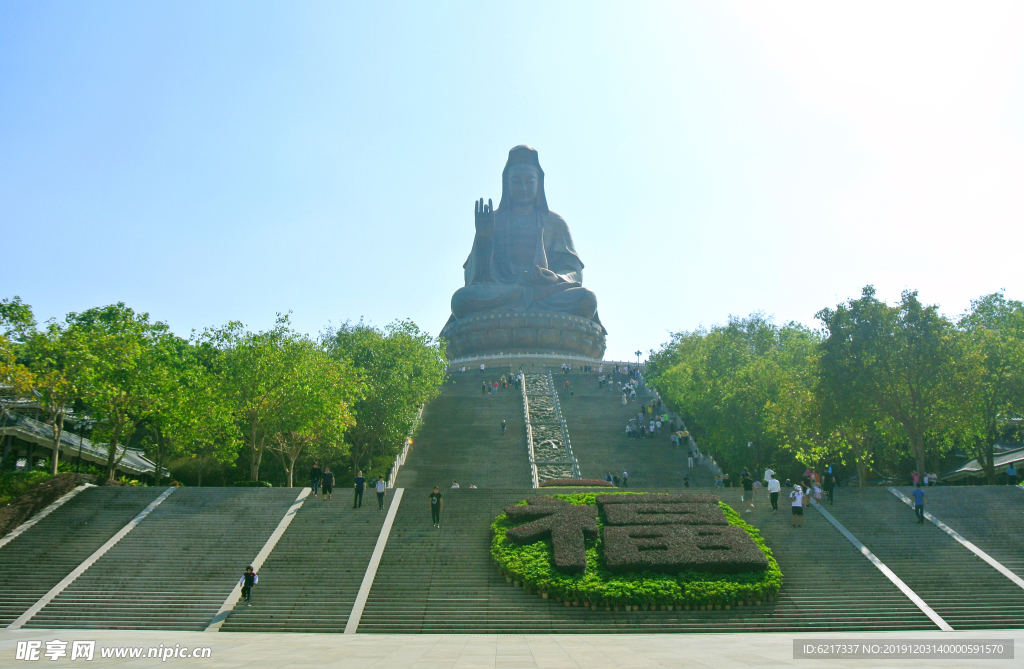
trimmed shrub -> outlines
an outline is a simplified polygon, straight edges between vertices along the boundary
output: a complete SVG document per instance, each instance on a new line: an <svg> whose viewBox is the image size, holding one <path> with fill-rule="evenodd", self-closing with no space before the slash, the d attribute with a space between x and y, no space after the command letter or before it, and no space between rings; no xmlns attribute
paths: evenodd
<svg viewBox="0 0 1024 669"><path fill-rule="evenodd" d="M628 525L635 526L658 525L719 525L724 526L728 524L722 511L717 505L707 504L655 504L629 503L627 504L609 504L602 509L606 524L618 526Z"/></svg>
<svg viewBox="0 0 1024 669"><path fill-rule="evenodd" d="M519 545L531 544L549 538L552 543L554 564L559 570L566 573L582 573L587 567L585 539L598 537L597 508L592 506L575 506L550 497L536 497L529 500L530 504L510 507L505 510L506 517L513 521L530 521L525 524L509 528L505 534L508 539Z"/></svg>
<svg viewBox="0 0 1024 669"><path fill-rule="evenodd" d="M539 484L540 487L615 487L612 483L602 479L583 479L561 478L552 478L544 481Z"/></svg>
<svg viewBox="0 0 1024 669"><path fill-rule="evenodd" d="M585 539L586 567L584 572L564 573L555 566L553 541L546 539L523 545L516 544L505 535L520 523L503 513L491 524L494 535L490 552L501 569L510 579L520 582L525 589L548 595L549 599L584 602L603 607L640 606L704 607L713 605L726 606L740 602L754 603L773 599L782 584L782 574L774 558L756 529L743 521L739 514L725 504L718 503L729 525L739 528L747 534L768 562L767 570L731 574L712 573L689 570L672 573L648 571L613 573L606 566L604 538L600 535ZM626 492L607 495L592 492L561 494L553 496L574 506L595 506L597 497L622 496L624 502L633 502L639 494ZM604 522L599 515L597 523L600 530ZM691 498L676 503L696 503Z"/></svg>
<svg viewBox="0 0 1024 669"><path fill-rule="evenodd" d="M626 497L622 494L598 494L595 499L598 506L602 506L610 504L707 504L717 505L719 501L715 495L699 493L691 494L638 493L631 497Z"/></svg>
<svg viewBox="0 0 1024 669"><path fill-rule="evenodd" d="M604 555L608 570L615 573L650 571L673 573L690 570L701 572L732 574L736 573L762 571L768 569L768 560L748 534L740 528L729 526L723 527L673 525L669 526L604 526Z"/></svg>

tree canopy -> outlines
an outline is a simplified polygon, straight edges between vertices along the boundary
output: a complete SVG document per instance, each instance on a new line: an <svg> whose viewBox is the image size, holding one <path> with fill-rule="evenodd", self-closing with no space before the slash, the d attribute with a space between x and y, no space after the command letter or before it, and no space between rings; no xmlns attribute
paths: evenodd
<svg viewBox="0 0 1024 669"><path fill-rule="evenodd" d="M724 325L677 333L649 362L649 376L669 406L679 412L705 450L710 449L724 468L800 466L845 463L855 465L862 483L870 467L896 473L908 458L917 472L936 466L951 449L979 458L992 481L995 442L1016 437L1024 409L1024 307L996 292L973 301L971 310L955 321L941 314L937 305L923 305L915 291L904 291L898 304L890 305L878 300L873 286L866 286L860 297L817 312L822 328L816 331L795 323L778 326L759 312L747 318L732 318Z"/></svg>

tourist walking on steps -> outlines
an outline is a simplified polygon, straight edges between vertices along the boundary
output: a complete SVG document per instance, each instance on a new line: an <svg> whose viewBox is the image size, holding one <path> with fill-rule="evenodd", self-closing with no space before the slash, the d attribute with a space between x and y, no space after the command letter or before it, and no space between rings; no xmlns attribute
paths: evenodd
<svg viewBox="0 0 1024 669"><path fill-rule="evenodd" d="M770 502L774 513L778 513L778 500L781 488L781 483L774 477L768 480L768 487Z"/></svg>
<svg viewBox="0 0 1024 669"><path fill-rule="evenodd" d="M824 475L824 489L830 505L834 503L834 492L836 481L834 474L830 472Z"/></svg>
<svg viewBox="0 0 1024 669"><path fill-rule="evenodd" d="M439 488L435 486L432 492L429 496L430 507L433 527L439 528L440 524L440 516L443 506L443 501L442 496L439 492Z"/></svg>
<svg viewBox="0 0 1024 669"><path fill-rule="evenodd" d="M322 471L318 462L314 462L313 466L310 473L310 486L312 490L313 497L317 497L318 492L322 477Z"/></svg>
<svg viewBox="0 0 1024 669"><path fill-rule="evenodd" d="M754 507L754 503L753 480L745 469L744 471L741 480L743 492L742 493L741 500L746 501L748 506L745 512L747 513L751 513Z"/></svg>
<svg viewBox="0 0 1024 669"><path fill-rule="evenodd" d="M322 500L327 501L331 497L333 489L334 475L331 471L330 467L325 467L322 477L322 481L323 495Z"/></svg>
<svg viewBox="0 0 1024 669"><path fill-rule="evenodd" d="M501 422L501 431L502 435L504 435L506 431L506 421L504 418Z"/></svg>
<svg viewBox="0 0 1024 669"><path fill-rule="evenodd" d="M258 584L258 576L254 571L253 567L251 565L246 567L245 571L239 582L242 592L242 598L246 603L247 606L251 606L252 589L257 582Z"/></svg>
<svg viewBox="0 0 1024 669"><path fill-rule="evenodd" d="M804 497L802 489L800 485L795 485L793 490L790 495L792 510L792 527L802 527L803 507L803 499Z"/></svg>
<svg viewBox="0 0 1024 669"><path fill-rule="evenodd" d="M354 481L354 497L353 508L361 508L363 493L365 488L366 480L363 475L362 471L358 471Z"/></svg>
<svg viewBox="0 0 1024 669"><path fill-rule="evenodd" d="M622 486L624 487L628 487L628 473L625 471L623 471L622 476Z"/></svg>
<svg viewBox="0 0 1024 669"><path fill-rule="evenodd" d="M376 492L380 511L384 511L384 504L386 493L386 489L387 485L382 474L376 483Z"/></svg>
<svg viewBox="0 0 1024 669"><path fill-rule="evenodd" d="M924 524L925 502L925 493L920 482L919 482L913 491L913 495L915 511L916 516L918 520L918 524Z"/></svg>
<svg viewBox="0 0 1024 669"><path fill-rule="evenodd" d="M1010 463L1006 470L1007 478L1007 484L1012 486L1017 484L1017 469L1014 463Z"/></svg>

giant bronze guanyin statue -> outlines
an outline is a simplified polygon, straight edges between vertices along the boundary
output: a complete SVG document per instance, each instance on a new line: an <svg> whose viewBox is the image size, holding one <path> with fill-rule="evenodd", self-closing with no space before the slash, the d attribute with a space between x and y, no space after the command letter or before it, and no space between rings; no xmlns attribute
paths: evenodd
<svg viewBox="0 0 1024 669"><path fill-rule="evenodd" d="M449 343L449 357L457 358L483 354L522 352L571 354L600 359L605 351L605 331L598 318L596 294L582 286L582 262L577 254L566 221L548 208L544 187L544 173L540 166L537 151L527 146L518 146L511 149L502 177L502 195L497 209L482 199L475 203L475 237L473 247L464 266L465 285L454 293L451 304L452 315L441 334Z"/></svg>

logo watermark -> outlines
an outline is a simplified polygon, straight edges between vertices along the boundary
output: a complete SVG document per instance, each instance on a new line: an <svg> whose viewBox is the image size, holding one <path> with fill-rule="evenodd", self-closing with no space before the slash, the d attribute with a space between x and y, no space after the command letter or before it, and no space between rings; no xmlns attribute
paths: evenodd
<svg viewBox="0 0 1024 669"><path fill-rule="evenodd" d="M128 659L141 658L159 659L164 662L170 659L202 659L211 657L213 650L209 647L192 647L176 644L172 647L163 645L146 647L116 646L98 646L95 640L75 641L64 641L56 639L48 641L29 640L17 642L15 660L28 661L48 660L53 661L60 659L91 661L97 658L107 659L122 658Z"/></svg>

